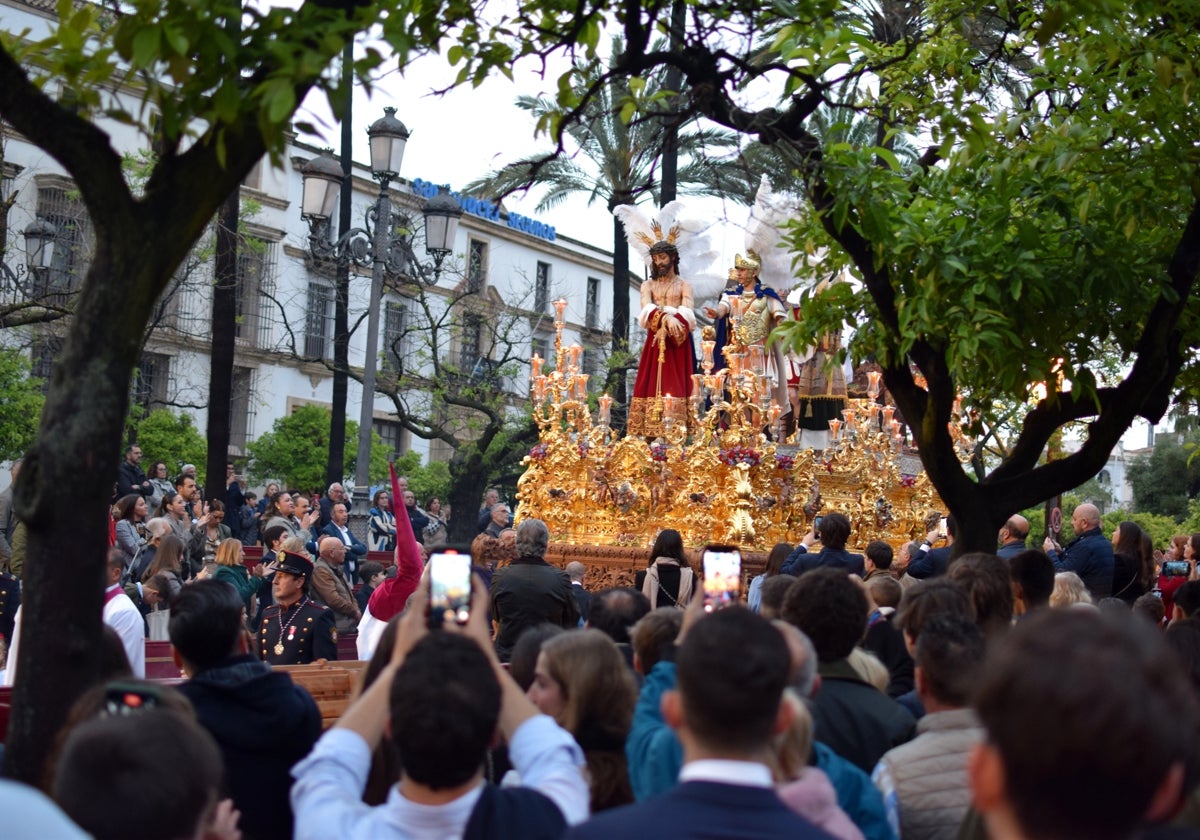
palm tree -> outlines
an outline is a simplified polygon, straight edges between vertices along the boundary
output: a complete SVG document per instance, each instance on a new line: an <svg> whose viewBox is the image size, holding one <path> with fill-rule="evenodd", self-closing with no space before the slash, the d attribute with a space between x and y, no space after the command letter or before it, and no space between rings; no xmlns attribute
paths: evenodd
<svg viewBox="0 0 1200 840"><path fill-rule="evenodd" d="M584 100L581 115L562 128L557 152L523 158L467 185L465 192L496 197L540 187L546 190L536 209L540 212L554 207L571 195L585 193L589 204L602 199L610 212L621 204L635 204L648 195L658 202L660 185L659 169L662 156L662 124L657 115L623 119L621 112L632 94L626 79L617 78L613 67L596 62L586 66L575 90ZM678 142L681 164L677 176L680 193L696 195L727 195L745 204L744 192L734 186L745 180L732 154L736 149L736 138L731 132L693 126L680 132ZM621 223L613 216L613 289L612 356L623 362L610 366L608 387L619 405L624 405L630 309L628 248ZM558 104L549 97L520 96L515 104L540 119L559 110ZM652 102L662 87L662 76L649 77L637 98ZM622 39L614 37L610 55L615 58L623 51Z"/></svg>

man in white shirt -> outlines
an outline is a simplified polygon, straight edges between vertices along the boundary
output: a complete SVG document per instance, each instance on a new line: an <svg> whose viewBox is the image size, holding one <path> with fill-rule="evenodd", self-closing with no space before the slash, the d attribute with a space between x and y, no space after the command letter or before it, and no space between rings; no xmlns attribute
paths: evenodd
<svg viewBox="0 0 1200 840"><path fill-rule="evenodd" d="M118 547L109 548L107 559L108 586L105 592L103 615L103 622L115 630L121 639L135 677L145 678L145 623L141 613L122 589L120 582L124 564L124 552Z"/></svg>
<svg viewBox="0 0 1200 840"><path fill-rule="evenodd" d="M291 792L296 840L339 838L428 838L432 840L468 836L553 838L588 816L589 788L583 775L584 757L571 735L535 708L499 662L493 650L486 625L487 592L476 578L470 617L465 629L451 625L431 631L427 629L429 578L425 574L399 624L393 657L377 678L292 773L297 780ZM383 805L372 807L361 802L373 751L379 744L386 727L400 755L402 776ZM522 787L498 788L484 782L483 761L498 727L509 746L509 757L522 782Z"/></svg>

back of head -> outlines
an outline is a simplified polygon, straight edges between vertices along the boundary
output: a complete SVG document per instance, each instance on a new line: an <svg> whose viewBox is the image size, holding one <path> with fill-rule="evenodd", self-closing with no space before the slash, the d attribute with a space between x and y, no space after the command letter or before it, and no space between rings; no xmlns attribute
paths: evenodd
<svg viewBox="0 0 1200 840"><path fill-rule="evenodd" d="M1183 792L1195 789L1200 751L1200 704L1158 633L1138 622L1118 619L1093 610L1043 610L1027 618L994 647L982 671L975 704L990 744L1002 760L1004 793L1027 837L1081 837L1108 840L1127 837L1146 813L1161 782L1175 764L1184 768ZM1078 777L1083 767L1084 781L1064 796L1062 781Z"/></svg>
<svg viewBox="0 0 1200 840"><path fill-rule="evenodd" d="M850 536L852 528L849 518L842 513L831 513L824 516L821 525L819 534L822 545L825 549L839 550L844 548Z"/></svg>
<svg viewBox="0 0 1200 840"><path fill-rule="evenodd" d="M1093 599L1080 577L1074 572L1056 572L1054 586L1049 603L1051 607L1063 607L1078 604L1093 604Z"/></svg>
<svg viewBox="0 0 1200 840"><path fill-rule="evenodd" d="M659 557L667 557L677 559L681 566L689 566L680 533L673 529L664 529L657 536L650 553L650 562Z"/></svg>
<svg viewBox="0 0 1200 840"><path fill-rule="evenodd" d="M866 582L873 602L879 607L897 608L903 594L903 586L894 578L887 575L876 575Z"/></svg>
<svg viewBox="0 0 1200 840"><path fill-rule="evenodd" d="M947 575L948 579L961 585L970 599L975 616L975 620L980 629L989 639L1007 629L1011 623L1013 615L1013 599L1010 573L1006 563L994 554L984 553L968 553L960 557L951 565Z"/></svg>
<svg viewBox="0 0 1200 840"><path fill-rule="evenodd" d="M923 626L934 614L949 613L962 616L974 622L974 613L969 598L960 585L943 578L923 582L911 587L904 592L895 620L897 628L913 639L918 639Z"/></svg>
<svg viewBox="0 0 1200 840"><path fill-rule="evenodd" d="M1165 617L1165 607L1161 598L1154 594L1148 593L1137 598L1132 606L1133 615L1138 616L1154 628L1159 628Z"/></svg>
<svg viewBox="0 0 1200 840"><path fill-rule="evenodd" d="M637 688L623 657L611 639L594 629L560 633L543 642L541 653L545 657L549 673L562 689L566 703L559 717L559 723L574 734L584 752L594 749L623 750L637 696Z"/></svg>
<svg viewBox="0 0 1200 840"><path fill-rule="evenodd" d="M985 654L984 638L979 628L964 616L947 613L932 616L924 625L915 647L915 665L920 670L926 691L939 702L948 706L962 707L967 705Z"/></svg>
<svg viewBox="0 0 1200 840"><path fill-rule="evenodd" d="M549 532L545 523L539 519L525 519L517 526L516 537L516 550L518 557L525 557L544 558L549 542Z"/></svg>
<svg viewBox="0 0 1200 840"><path fill-rule="evenodd" d="M1200 698L1200 618L1192 618L1187 620L1174 622L1165 630L1164 638L1168 646L1176 656L1185 674L1190 679L1194 692Z"/></svg>
<svg viewBox="0 0 1200 840"><path fill-rule="evenodd" d="M780 615L786 594L797 579L790 575L781 574L769 578L763 582L761 589L761 602L760 611L766 618L774 618Z"/></svg>
<svg viewBox="0 0 1200 840"><path fill-rule="evenodd" d="M1055 572L1053 563L1045 553L1039 550L1028 550L1017 554L1009 559L1009 571L1012 582L1020 586L1023 594L1023 600L1027 609L1048 606L1053 589Z"/></svg>
<svg viewBox="0 0 1200 840"><path fill-rule="evenodd" d="M594 594L591 601L587 624L588 628L600 631L619 644L630 644L630 629L651 610L650 601L644 594L634 589L617 587L606 589Z"/></svg>
<svg viewBox="0 0 1200 840"><path fill-rule="evenodd" d="M769 577L777 575L781 572L784 563L793 550L793 546L788 543L777 543L772 548L768 556L765 568L765 574Z"/></svg>
<svg viewBox="0 0 1200 840"><path fill-rule="evenodd" d="M868 602L860 587L852 581L844 570L826 567L810 571L798 578L788 591L782 609L781 618L795 626L807 635L814 645L821 664L847 658L865 633L868 616Z"/></svg>
<svg viewBox="0 0 1200 840"><path fill-rule="evenodd" d="M637 622L630 633L635 659L643 674L648 674L655 664L664 659L674 644L682 623L683 610L673 607L661 607L650 612Z"/></svg>
<svg viewBox="0 0 1200 840"><path fill-rule="evenodd" d="M224 580L202 579L185 586L172 603L168 627L170 640L182 658L199 670L210 668L233 654L243 627L243 603L235 588Z"/></svg>
<svg viewBox="0 0 1200 840"><path fill-rule="evenodd" d="M414 646L397 673L390 692L392 737L400 752L405 775L420 784L437 790L455 787L467 782L480 768L496 727L500 708L500 685L487 658L474 641L455 633L435 632L429 634Z"/></svg>
<svg viewBox="0 0 1200 840"><path fill-rule="evenodd" d="M210 736L192 720L166 709L149 709L86 721L74 729L66 740L53 785L54 798L73 821L98 840L175 840L197 836L200 825L207 820L216 800L223 773L220 752Z"/></svg>
<svg viewBox="0 0 1200 840"><path fill-rule="evenodd" d="M547 623L542 623L526 629L522 632L514 646L509 663L509 673L523 691L527 691L534 680L537 660L543 645L546 641L564 632L563 628L558 625Z"/></svg>
<svg viewBox="0 0 1200 840"><path fill-rule="evenodd" d="M582 582L586 574L586 567L582 562L576 561L572 561L566 565L565 570L569 578L575 582Z"/></svg>
<svg viewBox="0 0 1200 840"><path fill-rule="evenodd" d="M875 567L882 570L888 570L892 564L893 556L893 549L889 544L881 540L874 540L869 543L865 550L866 557L871 560Z"/></svg>
<svg viewBox="0 0 1200 840"><path fill-rule="evenodd" d="M1183 583L1175 592L1173 598L1173 604L1188 617L1200 617L1200 580L1194 580Z"/></svg>
<svg viewBox="0 0 1200 840"><path fill-rule="evenodd" d="M730 607L715 612L699 620L690 630L677 655L677 675L685 722L693 736L706 745L728 754L756 755L770 741L789 669L788 649L782 635L765 619L744 608Z"/></svg>

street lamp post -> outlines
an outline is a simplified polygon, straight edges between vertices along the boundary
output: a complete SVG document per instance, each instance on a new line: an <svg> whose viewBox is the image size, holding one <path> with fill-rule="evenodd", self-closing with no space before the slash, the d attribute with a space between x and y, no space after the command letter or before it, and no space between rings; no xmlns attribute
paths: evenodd
<svg viewBox="0 0 1200 840"><path fill-rule="evenodd" d="M37 218L27 226L23 232L26 245L26 259L23 269L35 278L49 270L52 265L57 229L53 224L41 218ZM3 280L3 292L7 293L11 285L12 292L17 292L22 268L14 270L4 262L0 262L0 276Z"/></svg>
<svg viewBox="0 0 1200 840"><path fill-rule="evenodd" d="M435 285L439 279L443 260L451 252L462 209L452 196L437 195L424 204L426 251L435 259L432 266L423 265L414 253L409 235L397 234L393 226L389 192L389 182L398 176L409 131L394 115L396 109L388 107L384 116L369 127L372 176L381 183L378 198L368 213L365 228L351 228L335 243L331 237L330 219L342 184L342 171L328 150L302 168L303 184L302 215L310 225L310 255L321 260L343 256L360 266L372 265L372 272L362 384L362 397L352 516L359 538L365 540L369 506L369 474L380 308L385 277L409 273L415 281Z"/></svg>

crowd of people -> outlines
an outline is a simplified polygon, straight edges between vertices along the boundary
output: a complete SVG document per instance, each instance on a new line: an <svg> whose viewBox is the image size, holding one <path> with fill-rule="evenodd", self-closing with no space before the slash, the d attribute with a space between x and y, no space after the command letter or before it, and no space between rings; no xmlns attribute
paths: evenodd
<svg viewBox="0 0 1200 840"><path fill-rule="evenodd" d="M796 545L777 544L739 603L721 609L705 598L705 576L675 530L663 529L629 587L590 588L582 561L560 569L546 561L552 535L540 519L514 522L496 490L485 493L471 547L470 609L459 616L430 608L442 544L422 545L436 508L391 514L389 496L416 505L399 482L373 499L370 545L393 545L394 562L385 569L347 529L345 490L336 484L317 502L275 489L258 516L264 561L249 571L223 506L195 509L195 477L180 476L152 513L147 499L156 484L128 469L131 489L116 503L105 600L105 679L78 702L47 767L46 797L10 782L0 782L6 836L125 838L527 837L952 838L1168 838L1196 836L1200 821L1200 534L1172 543L1159 557L1138 525L1125 521L1107 537L1091 504L1075 509L1073 542L1028 548L1029 522L1013 515L998 533L995 553L954 553L954 518L898 549L876 540L856 554L850 517L832 511ZM357 697L325 735L313 698L275 665L337 658L337 634L354 632L365 667ZM185 681L175 687L144 679L144 638L168 638ZM184 506L182 535L171 520L174 499Z"/></svg>

